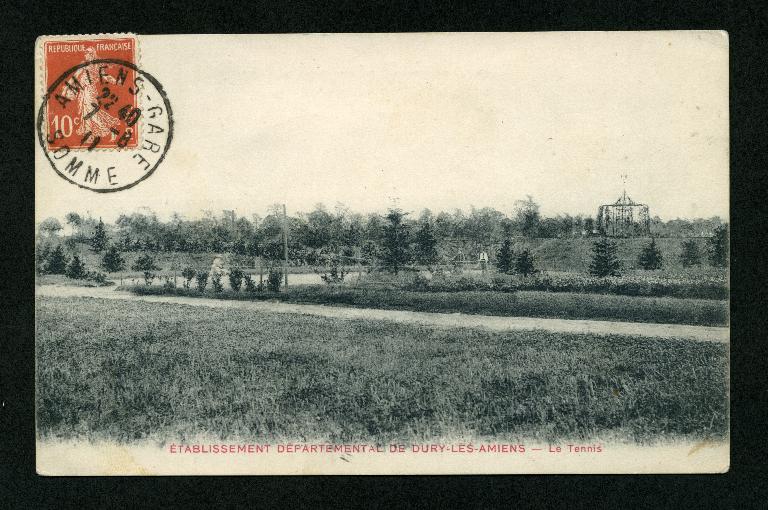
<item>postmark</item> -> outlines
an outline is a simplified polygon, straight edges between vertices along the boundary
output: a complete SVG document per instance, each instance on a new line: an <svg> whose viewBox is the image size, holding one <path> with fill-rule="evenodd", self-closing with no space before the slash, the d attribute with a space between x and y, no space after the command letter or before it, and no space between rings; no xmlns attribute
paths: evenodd
<svg viewBox="0 0 768 510"><path fill-rule="evenodd" d="M113 192L128 189L149 177L159 166L168 150L173 136L173 115L169 100L159 80L135 64L135 41L129 38L58 42L48 41L44 44L46 81L47 89L38 113L37 124L38 139L46 158L60 177L77 186L97 192Z"/></svg>

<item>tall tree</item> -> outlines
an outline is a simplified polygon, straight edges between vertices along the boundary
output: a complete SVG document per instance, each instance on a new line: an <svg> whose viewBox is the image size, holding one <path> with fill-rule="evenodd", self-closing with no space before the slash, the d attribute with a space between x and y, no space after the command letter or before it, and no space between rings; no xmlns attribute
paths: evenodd
<svg viewBox="0 0 768 510"><path fill-rule="evenodd" d="M644 246L638 258L638 263L641 268L645 270L654 270L661 269L663 262L663 258L660 250L655 242L655 238L652 238L651 241Z"/></svg>
<svg viewBox="0 0 768 510"><path fill-rule="evenodd" d="M594 220L591 216L584 219L583 226L586 236L590 236L593 235L594 228L595 228Z"/></svg>
<svg viewBox="0 0 768 510"><path fill-rule="evenodd" d="M111 273L121 271L125 266L125 262L116 245L111 245L106 251L102 259L102 266L104 270Z"/></svg>
<svg viewBox="0 0 768 510"><path fill-rule="evenodd" d="M409 248L410 236L409 226L403 221L407 214L397 209L390 209L385 218L387 222L382 229L382 262L384 267L388 270L394 273L398 273L400 269L410 261L410 252Z"/></svg>
<svg viewBox="0 0 768 510"><path fill-rule="evenodd" d="M533 255L531 253L529 249L523 249L515 258L515 270L520 274L526 277L537 272L535 267Z"/></svg>
<svg viewBox="0 0 768 510"><path fill-rule="evenodd" d="M84 277L86 273L84 264L77 255L74 255L71 261L67 266L66 271L66 276L73 279L80 279Z"/></svg>
<svg viewBox="0 0 768 510"><path fill-rule="evenodd" d="M65 216L66 223L70 225L74 229L82 225L83 220L81 216L76 212L68 212Z"/></svg>
<svg viewBox="0 0 768 510"><path fill-rule="evenodd" d="M593 257L589 267L589 274L600 277L613 276L621 276L621 263L618 259L617 254L617 244L606 237L603 237L593 243Z"/></svg>
<svg viewBox="0 0 768 510"><path fill-rule="evenodd" d="M415 237L416 259L420 264L430 265L435 263L438 257L437 248L437 241L434 234L431 222L428 220L424 222L416 233Z"/></svg>
<svg viewBox="0 0 768 510"><path fill-rule="evenodd" d="M106 248L107 244L107 239L106 230L103 222L100 218L99 221L94 230L93 236L90 241L91 250L96 253L100 253Z"/></svg>
<svg viewBox="0 0 768 510"><path fill-rule="evenodd" d="M56 237L63 227L57 218L49 217L44 220L40 223L39 228L40 233L48 237Z"/></svg>
<svg viewBox="0 0 768 510"><path fill-rule="evenodd" d="M680 255L681 264L685 267L690 267L701 263L701 253L697 242L691 238L682 243L682 247Z"/></svg>
<svg viewBox="0 0 768 510"><path fill-rule="evenodd" d="M67 264L67 259L61 246L59 245L49 252L48 258L44 266L45 272L51 274L63 274L66 272Z"/></svg>
<svg viewBox="0 0 768 510"><path fill-rule="evenodd" d="M713 236L708 241L709 260L712 265L718 267L727 267L728 263L729 234L727 225L721 225L715 228Z"/></svg>
<svg viewBox="0 0 768 510"><path fill-rule="evenodd" d="M149 254L144 254L136 259L132 267L133 271L142 271L146 286L151 284L156 275L154 271L161 269L155 264L153 257Z"/></svg>
<svg viewBox="0 0 768 510"><path fill-rule="evenodd" d="M505 239L502 244L496 255L496 265L499 272L507 274L511 273L513 271L514 257L510 240Z"/></svg>
<svg viewBox="0 0 768 510"><path fill-rule="evenodd" d="M516 219L519 225L519 228L523 235L527 237L534 237L538 235L540 219L539 206L529 194L525 200L520 200L516 201L515 206Z"/></svg>

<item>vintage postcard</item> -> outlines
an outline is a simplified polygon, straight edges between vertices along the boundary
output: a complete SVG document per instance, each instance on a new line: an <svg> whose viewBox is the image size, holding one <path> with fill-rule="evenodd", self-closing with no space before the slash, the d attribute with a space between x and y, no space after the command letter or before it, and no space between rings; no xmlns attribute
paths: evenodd
<svg viewBox="0 0 768 510"><path fill-rule="evenodd" d="M717 31L651 32L188 35L91 34L40 37L35 46L36 91L36 425L38 473L45 475L638 473L722 473L729 469L729 173L728 34Z"/></svg>

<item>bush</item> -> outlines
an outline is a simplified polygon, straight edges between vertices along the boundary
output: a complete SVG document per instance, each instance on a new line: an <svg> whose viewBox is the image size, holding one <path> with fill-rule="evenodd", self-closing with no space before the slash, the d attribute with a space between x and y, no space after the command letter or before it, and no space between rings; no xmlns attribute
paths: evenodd
<svg viewBox="0 0 768 510"><path fill-rule="evenodd" d="M694 239L690 239L683 242L680 256L681 264L685 267L691 267L695 265L699 265L701 262L701 255L698 244Z"/></svg>
<svg viewBox="0 0 768 510"><path fill-rule="evenodd" d="M655 240L653 237L650 242L643 247L638 259L638 263L641 268L645 270L654 270L661 269L663 262L663 258L661 252L656 244Z"/></svg>
<svg viewBox="0 0 768 510"><path fill-rule="evenodd" d="M37 245L35 254L36 268L39 273L45 273L46 271L45 267L46 267L48 259L52 250L50 243L46 242Z"/></svg>
<svg viewBox="0 0 768 510"><path fill-rule="evenodd" d="M328 273L321 275L321 279L327 284L339 284L343 283L344 279L347 274L344 270L344 268L339 266L338 258L332 259L330 268Z"/></svg>
<svg viewBox="0 0 768 510"><path fill-rule="evenodd" d="M75 279L82 279L86 276L85 265L76 254L67 267L65 273L68 278Z"/></svg>
<svg viewBox="0 0 768 510"><path fill-rule="evenodd" d="M102 266L107 272L112 273L123 270L125 266L125 262L118 249L115 245L111 245L105 253L102 259Z"/></svg>
<svg viewBox="0 0 768 510"><path fill-rule="evenodd" d="M398 209L390 209L385 218L388 222L382 228L382 243L381 261L384 268L393 273L397 274L411 260L410 239L410 225L404 221L405 217L408 213L404 213Z"/></svg>
<svg viewBox="0 0 768 510"><path fill-rule="evenodd" d="M425 274L418 273L413 277L413 281L410 288L417 291L425 291L429 289L431 280Z"/></svg>
<svg viewBox="0 0 768 510"><path fill-rule="evenodd" d="M49 252L48 258L44 266L45 272L51 274L65 274L67 269L68 262L61 246L59 245Z"/></svg>
<svg viewBox="0 0 768 510"><path fill-rule="evenodd" d="M631 274L618 277L598 277L575 273L557 274L538 273L527 277L520 275L496 275L490 282L478 277L433 277L431 281L423 284L417 280L387 283L385 288L427 292L494 291L508 293L519 291L543 291L557 293L589 293L657 297L669 296L673 297L724 300L729 298L729 290L724 275L692 275L688 273L679 275ZM363 281L365 287L383 288L378 282Z"/></svg>
<svg viewBox="0 0 768 510"><path fill-rule="evenodd" d="M245 291L251 293L255 292L258 290L263 290L258 288L253 279L252 275L246 273L243 277L245 286Z"/></svg>
<svg viewBox="0 0 768 510"><path fill-rule="evenodd" d="M508 240L504 240L502 245L497 253L496 260L497 258L496 264L498 271L502 273L508 274L512 272L513 268L514 255L511 246L511 242Z"/></svg>
<svg viewBox="0 0 768 510"><path fill-rule="evenodd" d="M617 244L605 237L593 243L593 258L589 267L589 274L600 277L613 276L621 276L621 263L617 256Z"/></svg>
<svg viewBox="0 0 768 510"><path fill-rule="evenodd" d="M229 280L231 288L236 292L240 290L243 282L244 274L242 270L238 268L233 268L229 274Z"/></svg>
<svg viewBox="0 0 768 510"><path fill-rule="evenodd" d="M83 276L88 280L93 281L97 283L102 285L107 283L107 278L106 274L99 272L93 271L89 271Z"/></svg>
<svg viewBox="0 0 768 510"><path fill-rule="evenodd" d="M183 286L184 288L189 289L192 281L196 275L196 271L191 267L188 266L183 269L181 274L184 279ZM206 277L207 280L207 274Z"/></svg>
<svg viewBox="0 0 768 510"><path fill-rule="evenodd" d="M221 273L217 272L213 272L211 275L211 282L214 292L219 293L223 291L223 286L221 282Z"/></svg>
<svg viewBox="0 0 768 510"><path fill-rule="evenodd" d="M267 287L269 291L274 292L279 292L283 275L282 270L275 268L270 268L269 271L267 281Z"/></svg>
<svg viewBox="0 0 768 510"><path fill-rule="evenodd" d="M721 225L715 229L713 237L709 239L708 253L710 263L716 267L727 267L728 263L729 233L727 225Z"/></svg>
<svg viewBox="0 0 768 510"><path fill-rule="evenodd" d="M146 286L147 285L151 285L153 280L157 276L153 271L160 269L155 263L151 255L147 254L144 254L135 261L132 267L133 271L142 271Z"/></svg>
<svg viewBox="0 0 768 510"><path fill-rule="evenodd" d="M197 290L202 293L205 289L207 285L209 273L206 271L201 271L196 274L196 282Z"/></svg>
<svg viewBox="0 0 768 510"><path fill-rule="evenodd" d="M99 253L105 249L107 244L107 238L105 226L102 220L100 218L98 223L95 227L94 231L93 236L90 240L91 249L96 253Z"/></svg>
<svg viewBox="0 0 768 510"><path fill-rule="evenodd" d="M521 274L525 277L538 271L535 267L533 257L531 253L528 249L525 249L515 257L515 269L517 273Z"/></svg>
<svg viewBox="0 0 768 510"><path fill-rule="evenodd" d="M173 278L174 277L166 276L164 277L163 288L166 289L172 289L176 288L176 283Z"/></svg>
<svg viewBox="0 0 768 510"><path fill-rule="evenodd" d="M570 319L614 320L638 322L690 324L721 326L728 323L728 304L722 301L668 298L652 298L579 294L561 294L546 292L530 292L510 293L479 291L447 292L419 292L398 290L336 286L298 285L277 293L247 295L228 290L216 295L216 299L247 300L275 299L282 302L303 303L440 313L460 313L499 316L548 317ZM160 286L150 287L140 285L130 288L132 292L141 295L157 295L200 296L184 289L164 290ZM538 278L534 276L524 279L528 281Z"/></svg>

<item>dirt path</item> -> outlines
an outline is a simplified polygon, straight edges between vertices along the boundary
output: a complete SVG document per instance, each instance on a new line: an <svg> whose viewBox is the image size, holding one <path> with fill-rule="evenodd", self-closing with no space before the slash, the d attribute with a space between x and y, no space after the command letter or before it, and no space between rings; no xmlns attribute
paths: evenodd
<svg viewBox="0 0 768 510"><path fill-rule="evenodd" d="M629 335L725 342L729 341L729 328L685 325L540 318L489 316L455 313L450 314L378 309L356 308L310 304L299 304L268 301L243 301L175 296L140 296L124 291L117 291L112 287L73 287L44 285L36 287L36 295L50 297L85 297L128 300L201 306L216 308L232 308L265 312L302 314L351 320L382 320L454 328L459 327L482 328L494 331L537 330L565 333L586 333L598 335Z"/></svg>

